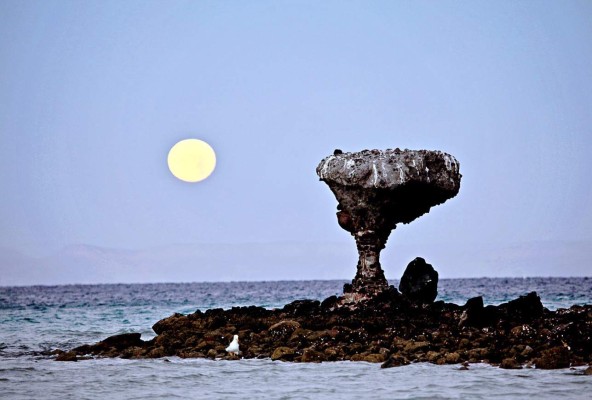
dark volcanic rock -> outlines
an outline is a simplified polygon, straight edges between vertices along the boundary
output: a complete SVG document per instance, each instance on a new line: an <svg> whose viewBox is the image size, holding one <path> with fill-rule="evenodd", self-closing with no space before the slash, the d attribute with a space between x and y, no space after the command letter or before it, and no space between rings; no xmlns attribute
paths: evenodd
<svg viewBox="0 0 592 400"><path fill-rule="evenodd" d="M541 357L536 360L535 363L536 368L545 369L549 369L568 368L570 365L570 359L571 359L569 350L564 346L559 346L543 351Z"/></svg>
<svg viewBox="0 0 592 400"><path fill-rule="evenodd" d="M114 348L118 350L130 347L131 346L137 346L142 344L141 335L140 333L126 333L124 334L114 335L103 340L100 344L106 347Z"/></svg>
<svg viewBox="0 0 592 400"><path fill-rule="evenodd" d="M573 365L583 365L592 362L592 349L590 345L592 306L575 306L555 311L539 310L535 293L498 306L484 306L481 298L470 299L465 306L441 302L422 304L412 303L392 287L353 308L345 307L325 308L317 301L298 301L280 309L269 310L259 307L234 307L228 310L217 309L185 315L176 314L154 324L159 334L151 341L142 341L139 334L116 335L93 345L80 346L59 359L82 360L84 355L130 358L152 358L176 356L186 358L238 359L224 351L234 334L238 334L243 358L270 358L274 360L301 362L315 362L349 360L383 363L385 368L419 361L443 364L490 362L506 368L515 368L525 364L534 364L538 368L563 368ZM468 311L475 314L467 319L482 326L461 323L461 319ZM534 311L539 317L526 316L525 310ZM490 317L479 319L482 312ZM323 303L332 303L334 298Z"/></svg>
<svg viewBox="0 0 592 400"><path fill-rule="evenodd" d="M75 362L78 361L77 354L75 351L71 351L67 352L64 352L60 354L56 357L55 361L71 361Z"/></svg>
<svg viewBox="0 0 592 400"><path fill-rule="evenodd" d="M471 298L465 303L464 309L459 322L459 326L481 326L485 324L483 324L481 315L484 307L483 299L482 296L476 296L478 297Z"/></svg>
<svg viewBox="0 0 592 400"><path fill-rule="evenodd" d="M269 332L272 336L279 337L285 337L292 334L296 329L300 328L300 324L298 322L291 320L283 320L273 325L269 328Z"/></svg>
<svg viewBox="0 0 592 400"><path fill-rule="evenodd" d="M381 365L381 368L389 368L402 366L407 365L410 363L405 357L397 355L394 355L386 361Z"/></svg>
<svg viewBox="0 0 592 400"><path fill-rule="evenodd" d="M539 297L536 292L531 292L524 296L520 296L518 299L512 300L499 306L499 311L507 316L507 317L522 321L528 321L540 317L543 313L544 308Z"/></svg>
<svg viewBox="0 0 592 400"><path fill-rule="evenodd" d="M460 319L459 326L466 326L481 327L494 325L498 318L498 308L493 306L484 307L483 298L479 296L468 300L464 306L464 310Z"/></svg>
<svg viewBox="0 0 592 400"><path fill-rule="evenodd" d="M272 354L271 359L275 361L276 360L290 361L294 360L295 355L295 351L294 349L287 347L283 346L275 349Z"/></svg>
<svg viewBox="0 0 592 400"><path fill-rule="evenodd" d="M522 367L515 358L507 358L503 359L500 365L500 368L507 369L521 369Z"/></svg>
<svg viewBox="0 0 592 400"><path fill-rule="evenodd" d="M352 298L367 298L389 287L378 259L380 252L385 246L390 233L398 223L409 223L429 211L431 207L443 203L457 194L460 188L459 164L453 156L439 151L389 150L368 150L352 153L335 152L321 161L316 170L318 177L328 185L338 201L337 219L340 226L354 236L359 254L356 276L351 285L343 289L346 294L350 292Z"/></svg>
<svg viewBox="0 0 592 400"><path fill-rule="evenodd" d="M423 303L430 303L434 301L437 296L438 274L436 270L421 257L418 257L409 263L400 281L399 288L401 293L414 302Z"/></svg>

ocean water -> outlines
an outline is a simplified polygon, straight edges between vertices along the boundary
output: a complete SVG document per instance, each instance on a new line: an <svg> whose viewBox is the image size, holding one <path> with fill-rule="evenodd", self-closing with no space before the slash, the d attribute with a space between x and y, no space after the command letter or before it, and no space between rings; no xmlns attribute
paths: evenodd
<svg viewBox="0 0 592 400"><path fill-rule="evenodd" d="M286 363L263 360L215 361L210 360L169 358L148 360L96 359L74 363L56 362L40 353L57 348L66 349L101 340L111 335L129 332L141 332L143 340L154 337L151 327L155 322L176 312L185 314L210 308L255 305L271 308L278 307L297 299L322 299L341 292L344 281L318 281L136 284L0 287L0 398L13 399L48 398L73 399L140 399L153 398L233 399L237 398L295 399L490 398L588 398L592 392L592 377L583 375L583 368L547 371L534 369L506 370L482 364L472 364L467 372L454 365L438 366L425 363L418 363L399 368L381 369L379 365L359 362L329 362L318 364ZM547 278L501 279L484 278L440 280L438 299L462 305L470 297L482 295L486 304L498 304L535 290L546 307L552 310L578 304L592 304L592 278Z"/></svg>

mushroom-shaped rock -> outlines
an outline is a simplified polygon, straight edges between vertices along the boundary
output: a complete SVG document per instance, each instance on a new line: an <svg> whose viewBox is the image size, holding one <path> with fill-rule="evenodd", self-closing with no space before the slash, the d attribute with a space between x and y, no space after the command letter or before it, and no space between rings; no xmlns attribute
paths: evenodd
<svg viewBox="0 0 592 400"><path fill-rule="evenodd" d="M461 176L458 161L452 156L441 151L388 149L386 150L367 150L350 153L336 150L334 154L323 159L316 169L318 176L328 185L338 201L337 219L340 226L354 236L359 254L356 276L348 290L366 297L371 296L389 287L379 262L380 251L384 248L391 230L395 228L397 223L408 223L429 211L431 207L438 205L455 196L459 192Z"/></svg>

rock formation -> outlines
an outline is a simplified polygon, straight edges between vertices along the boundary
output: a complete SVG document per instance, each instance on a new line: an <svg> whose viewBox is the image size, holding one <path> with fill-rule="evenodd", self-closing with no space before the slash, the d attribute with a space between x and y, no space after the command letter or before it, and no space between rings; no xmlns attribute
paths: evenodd
<svg viewBox="0 0 592 400"><path fill-rule="evenodd" d="M460 182L458 164L453 157L441 152L397 150L339 153L323 160L317 169L320 178L328 184L339 202L338 223L355 237L359 253L358 272L349 292L342 298L332 296L324 300L297 300L278 309L267 309L257 306L202 310L187 315L175 314L154 324L153 329L157 336L147 341L142 340L139 333L120 334L91 345L84 345L67 352L56 350L51 353L60 361L75 361L95 357L152 358L175 356L185 358L238 359L238 355L226 352L229 340L239 334L242 357L301 362L315 362L348 360L381 363L384 368L406 365L412 362L429 362L437 364L461 364L467 370L469 363L488 362L506 368L521 368L524 364L547 369L592 364L592 304L551 311L544 308L535 291L503 304L485 306L482 297L470 298L464 306L434 300L437 294L437 272L420 257L412 261L401 280L401 294L387 283L379 263L379 253L397 222L408 223L457 194ZM353 298L365 298L351 307L339 306L348 294Z"/></svg>
<svg viewBox="0 0 592 400"><path fill-rule="evenodd" d="M470 299L465 307L441 301L425 304L414 303L393 291L386 290L355 308L344 307L332 308L330 300L297 300L279 309L267 309L253 306L197 311L188 315L175 314L156 323L153 328L157 336L148 341L141 340L139 333L120 334L91 345L84 345L67 352L53 351L57 361L76 361L92 357L153 358L176 356L183 358L240 359L237 355L228 353L225 349L231 339L238 334L241 345L241 357L246 359L259 358L293 362L358 361L381 363L383 368L402 366L414 362L428 362L436 364L461 364L463 370L471 363L487 362L505 368L521 368L525 365L545 369L585 366L592 362L592 323L592 306L579 306L553 311L544 308L537 294L533 292L504 304L483 306L482 297ZM485 311L486 318L474 318Z"/></svg>
<svg viewBox="0 0 592 400"><path fill-rule="evenodd" d="M387 149L387 150L365 150L360 152L348 153L338 150L321 161L316 170L320 180L325 182L334 194L338 202L337 220L340 226L354 236L359 256L356 275L351 285L344 286L344 292L349 293L355 298L369 298L389 287L379 261L380 251L384 248L391 231L395 228L397 223L409 223L429 211L431 207L438 205L455 196L459 192L461 176L458 162L453 156L439 151Z"/></svg>
<svg viewBox="0 0 592 400"><path fill-rule="evenodd" d="M436 270L421 257L417 257L413 261L409 263L400 281L399 288L402 294L412 301L420 303L432 303L437 296L438 274Z"/></svg>

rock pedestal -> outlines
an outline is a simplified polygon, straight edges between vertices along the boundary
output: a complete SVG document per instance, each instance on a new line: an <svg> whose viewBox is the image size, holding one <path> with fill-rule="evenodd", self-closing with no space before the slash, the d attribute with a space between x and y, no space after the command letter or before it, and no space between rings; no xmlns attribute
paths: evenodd
<svg viewBox="0 0 592 400"><path fill-rule="evenodd" d="M381 251L385 246L391 231L395 228L397 223L408 223L429 211L431 207L442 203L456 195L460 188L459 162L452 156L441 151L386 149L388 150L365 150L360 152L346 153L338 150L321 161L316 170L320 180L325 182L334 194L338 202L337 218L339 225L353 235L357 246L359 257L356 275L351 285L346 285L344 292L352 294L359 294L358 298L371 297L389 287L379 260Z"/></svg>

